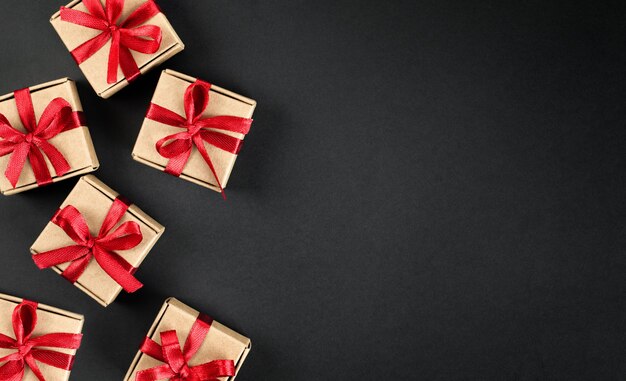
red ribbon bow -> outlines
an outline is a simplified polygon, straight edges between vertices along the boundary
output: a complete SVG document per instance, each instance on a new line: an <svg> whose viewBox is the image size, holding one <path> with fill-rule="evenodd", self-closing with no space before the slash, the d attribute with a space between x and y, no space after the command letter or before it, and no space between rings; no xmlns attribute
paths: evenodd
<svg viewBox="0 0 626 381"><path fill-rule="evenodd" d="M64 7L60 9L61 20L75 24L102 31L99 35L85 42L71 52L72 56L79 65L91 57L98 51L111 39L111 44L109 53L107 77L107 84L117 83L118 65L129 82L137 78L141 74L132 55L131 50L147 54L152 54L159 50L162 40L161 29L154 25L141 25L159 13L160 9L153 0L149 0L138 8L123 22L118 24L124 5L124 0L107 0L104 8L99 0L83 0L82 2L87 9L88 13Z"/></svg>
<svg viewBox="0 0 626 381"><path fill-rule="evenodd" d="M215 130L229 131L244 134L248 133L253 119L230 116L219 116L202 118L202 114L207 108L209 101L209 92L211 84L196 79L196 82L187 87L184 97L184 106L186 118L181 116L174 112L151 102L146 118L168 125L185 129L186 131L167 136L156 143L156 148L160 155L169 159L165 172L176 176L180 176L191 154L194 145L197 148L213 174L221 193L225 197L223 189L215 169L205 146L205 142L218 148L234 154L238 154L243 144L242 140Z"/></svg>
<svg viewBox="0 0 626 381"><path fill-rule="evenodd" d="M70 104L62 98L55 98L47 105L37 124L29 88L13 92L20 119L27 133L24 133L12 126L4 115L0 114L0 143L0 157L12 154L5 172L6 177L15 189L28 158L39 186L47 185L53 181L44 156L47 156L57 176L64 176L71 168L62 153L48 141L63 132L79 127L84 124L84 118L82 112L73 112Z"/></svg>
<svg viewBox="0 0 626 381"><path fill-rule="evenodd" d="M218 377L225 377L234 376L236 372L233 360L216 360L195 366L189 366L189 362L199 349L209 331L213 320L206 315L200 314L194 323L186 340L182 352L176 331L172 330L160 333L161 339L161 345L146 336L139 351L166 364L138 372L134 381L153 381L167 379L171 381L219 381Z"/></svg>
<svg viewBox="0 0 626 381"><path fill-rule="evenodd" d="M71 370L74 362L74 355L59 352L41 348L41 347L52 348L78 349L82 339L82 334L59 333L51 333L35 337L31 336L37 324L37 303L25 300L14 308L12 321L15 339L0 333L0 348L17 350L17 352L0 358L0 363L7 362L0 367L0 381L19 381L23 378L26 365L30 368L39 381L46 381L36 362L38 361L53 367L65 370Z"/></svg>
<svg viewBox="0 0 626 381"><path fill-rule="evenodd" d="M126 250L136 247L143 239L140 227L136 222L130 221L123 223L116 229L111 231L119 222L126 212L129 206L128 202L117 197L113 203L96 237L92 236L88 226L80 212L73 206L69 205L57 212L51 221L60 227L77 244L33 255L34 262L41 270L64 263L72 262L62 273L62 276L74 284L85 270L93 257L101 268L127 292L134 292L143 286L132 274L137 270L123 258L113 251Z"/></svg>

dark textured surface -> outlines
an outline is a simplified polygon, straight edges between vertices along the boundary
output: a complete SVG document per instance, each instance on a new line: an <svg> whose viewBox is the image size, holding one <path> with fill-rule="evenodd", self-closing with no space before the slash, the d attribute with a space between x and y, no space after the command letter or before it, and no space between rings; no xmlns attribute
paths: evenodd
<svg viewBox="0 0 626 381"><path fill-rule="evenodd" d="M202 78L258 100L255 123L235 167L225 203L218 194L131 161L130 154L160 70L155 70L107 101L96 97L47 21L59 1L2 0L0 6L0 93L69 75L76 80L102 166L95 175L130 198L168 228L138 273L146 288L104 309L51 271L38 271L27 250L77 180L0 200L0 290L86 314L85 338L73 374L72 380L121 380L142 338L166 296L177 297L252 338L255 346L238 380L626 380L625 228L626 216L625 9L604 2L296 1L159 1L188 48L163 66Z"/></svg>

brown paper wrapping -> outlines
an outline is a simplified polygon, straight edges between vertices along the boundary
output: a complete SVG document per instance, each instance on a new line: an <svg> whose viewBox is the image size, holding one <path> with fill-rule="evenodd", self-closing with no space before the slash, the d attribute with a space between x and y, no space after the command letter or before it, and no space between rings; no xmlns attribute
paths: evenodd
<svg viewBox="0 0 626 381"><path fill-rule="evenodd" d="M237 374L251 349L251 343L250 339L239 334L218 322L213 320L210 330L198 351L188 364L193 366L216 360L234 360ZM148 333L147 336L160 344L160 333L165 331L176 330L179 342L183 345L200 312L186 305L174 298L169 298L165 302ZM164 364L138 351L123 381L134 381L137 372ZM233 381L236 376L219 378L224 381Z"/></svg>
<svg viewBox="0 0 626 381"><path fill-rule="evenodd" d="M89 175L81 178L63 203L60 208L71 204L78 209L85 219L92 235L96 236L114 200L119 194L93 176ZM138 268L156 242L164 232L164 227L146 214L134 204L132 204L118 225L127 221L133 221L139 224L143 238L140 244L133 249L116 252L136 268ZM122 289L93 259L78 280L75 285L105 307L113 302ZM67 234L59 227L50 221L30 249L31 253L35 254L75 244ZM59 274L68 267L69 262L52 268Z"/></svg>
<svg viewBox="0 0 626 381"><path fill-rule="evenodd" d="M80 334L81 333L84 321L84 316L42 304L38 304L37 313L38 321L33 333L34 337L56 332ZM12 325L12 316L14 308L23 301L21 299L8 295L0 294L0 332L15 339L14 331ZM47 380L62 381L68 381L71 371L56 368L37 361L39 368L45 376ZM36 376L27 366L22 381L38 381ZM75 354L77 350L58 348L51 348L55 351L70 354ZM16 352L14 349L4 349L0 348L0 357Z"/></svg>
<svg viewBox="0 0 626 381"><path fill-rule="evenodd" d="M130 50L141 73L143 74L180 52L184 49L184 45L163 13L160 13L141 25L155 25L161 28L162 34L162 42L158 51L152 54L146 54ZM114 84L107 84L107 69L109 53L111 42L109 41L96 53L79 66L88 81L100 97L108 98L129 84L118 66L118 82ZM59 11L52 16L50 21L65 45L70 52L88 40L100 34L100 30L92 29L61 20ZM119 20L123 21L146 0L125 0L122 14ZM86 8L80 0L74 0L65 7L87 12ZM100 0L103 4L106 0Z"/></svg>
<svg viewBox="0 0 626 381"><path fill-rule="evenodd" d="M135 160L163 171L169 161L158 153L155 146L159 140L169 135L183 131L182 129L167 125L145 118L132 154ZM153 97L152 102L184 116L184 96L186 88L197 79L168 69L162 72ZM256 106L255 101L213 85L211 87L208 107L202 115L206 117L225 115L247 118L251 118ZM186 165L180 177L184 179L213 190L218 191L220 190L210 169L196 148L194 148ZM233 168L237 155L222 150L208 144L205 144L223 188L225 188ZM230 135L243 139L244 135L238 133L224 132Z"/></svg>
<svg viewBox="0 0 626 381"><path fill-rule="evenodd" d="M88 128L84 126L60 133L48 141L53 145L63 154L72 169L63 176L57 176L47 157L46 161L54 183L79 175L95 171L100 166L98 161ZM65 78L35 86L29 88L37 121L50 102L55 98L60 97L68 101L74 111L83 111L75 84L72 80ZM11 154L0 157L0 192L5 195L10 195L26 191L38 187L32 168L28 160L25 164L16 187L14 189L4 174L10 160ZM0 113L6 117L12 126L23 132L26 132L20 119L14 98L15 94L11 93L0 97Z"/></svg>

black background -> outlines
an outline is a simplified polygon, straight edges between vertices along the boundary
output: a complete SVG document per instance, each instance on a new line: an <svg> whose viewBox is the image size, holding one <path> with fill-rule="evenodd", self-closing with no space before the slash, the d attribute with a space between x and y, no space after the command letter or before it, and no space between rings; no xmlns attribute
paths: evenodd
<svg viewBox="0 0 626 381"><path fill-rule="evenodd" d="M166 226L166 232L137 274L146 287L104 309L53 272L36 270L27 250L77 179L0 200L0 290L86 314L85 339L72 374L74 380L121 380L165 297L175 296L253 339L253 349L237 380L626 380L625 231L625 6L599 2L346 1L342 0L293 1L163 1L158 2L187 46L185 51L106 101L93 93L48 21L60 1L4 0L0 1L0 93L66 76L76 79L102 167L95 174ZM196 76L258 100L255 121L229 183L227 203L216 193L131 161L131 151L160 72L165 67Z"/></svg>

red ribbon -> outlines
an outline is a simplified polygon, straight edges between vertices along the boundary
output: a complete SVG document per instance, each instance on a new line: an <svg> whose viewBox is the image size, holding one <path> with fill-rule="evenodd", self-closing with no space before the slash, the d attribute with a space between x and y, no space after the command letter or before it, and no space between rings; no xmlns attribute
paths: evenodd
<svg viewBox="0 0 626 381"><path fill-rule="evenodd" d="M64 370L71 370L75 356L47 349L41 349L41 347L52 348L79 349L83 334L59 333L51 333L35 337L31 336L37 324L37 303L25 300L14 308L12 321L15 338L0 333L0 348L17 350L17 352L0 358L0 363L6 362L0 369L0 381L19 381L23 378L26 365L30 368L39 381L45 381L45 378L38 366L36 361Z"/></svg>
<svg viewBox="0 0 626 381"><path fill-rule="evenodd" d="M27 159L30 163L39 186L47 185L53 181L44 156L47 156L57 176L64 176L71 168L62 153L48 141L61 133L85 124L82 112L73 112L70 104L62 98L55 98L47 106L37 123L29 89L22 89L14 92L15 101L20 119L27 132L24 133L12 126L4 115L0 114L0 144L0 157L11 154L8 166L4 174L15 189Z"/></svg>
<svg viewBox="0 0 626 381"><path fill-rule="evenodd" d="M160 9L153 0L149 0L139 7L123 22L118 24L124 5L124 0L106 0L105 6L98 0L82 0L89 13L64 7L60 9L61 20L75 24L102 31L99 35L85 42L71 52L72 56L79 65L87 60L103 47L111 39L108 62L107 83L111 84L117 82L118 65L129 82L137 78L141 74L132 55L131 50L147 54L152 54L158 51L162 40L161 29L154 25L141 25L159 13Z"/></svg>
<svg viewBox="0 0 626 381"><path fill-rule="evenodd" d="M184 97L184 106L186 118L181 116L174 112L152 102L145 118L168 125L185 129L186 131L167 136L156 143L156 148L160 155L169 159L165 172L176 176L180 176L191 154L194 145L197 148L216 179L218 187L225 199L225 194L215 169L205 146L205 142L218 148L234 154L238 154L243 144L242 140L215 130L229 131L244 134L248 133L253 119L230 116L219 116L202 118L202 114L207 108L209 101L209 91L212 84L199 80L187 87Z"/></svg>
<svg viewBox="0 0 626 381"><path fill-rule="evenodd" d="M51 221L58 226L77 244L33 255L34 262L41 269L52 267L67 262L72 262L62 273L61 275L74 284L85 270L93 257L104 271L128 292L134 292L143 286L132 274L137 270L123 258L113 251L126 250L136 247L143 239L140 227L135 221L129 221L121 224L117 229L113 230L127 211L129 203L118 197L113 203L101 227L99 234L95 237L91 235L89 228L80 212L73 206L69 205L57 212Z"/></svg>
<svg viewBox="0 0 626 381"><path fill-rule="evenodd" d="M141 352L166 364L138 372L134 381L152 381L168 379L172 381L219 381L218 377L225 377L234 376L236 372L234 362L230 360L216 360L192 367L188 364L200 347L209 331L213 320L206 315L200 314L193 325L182 350L175 330L168 331L160 333L162 345L160 345L150 338L146 337L140 349Z"/></svg>

